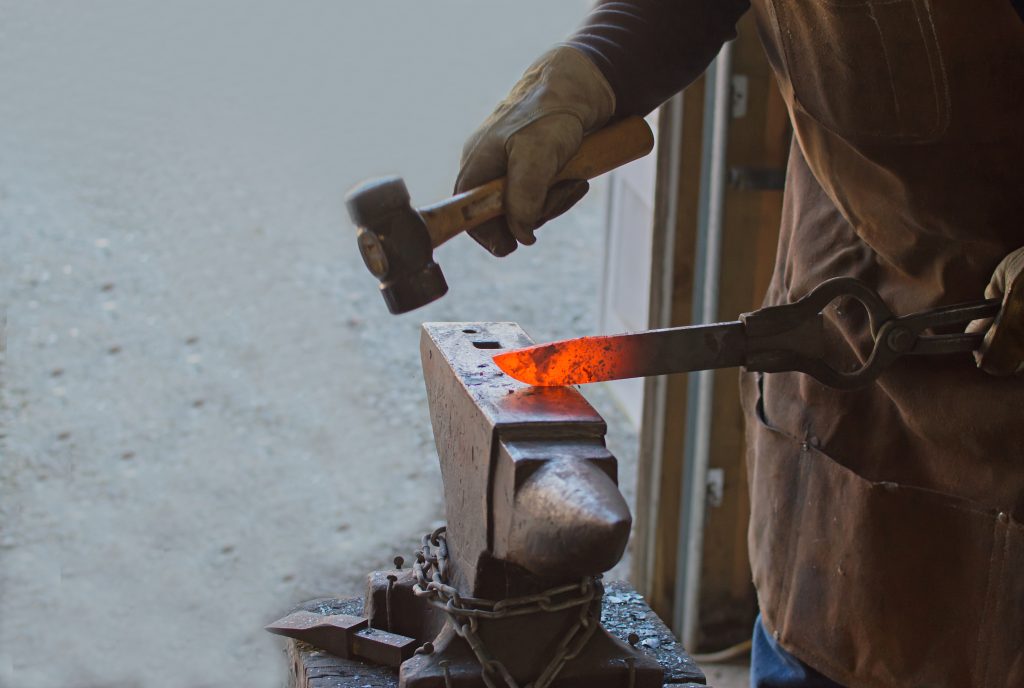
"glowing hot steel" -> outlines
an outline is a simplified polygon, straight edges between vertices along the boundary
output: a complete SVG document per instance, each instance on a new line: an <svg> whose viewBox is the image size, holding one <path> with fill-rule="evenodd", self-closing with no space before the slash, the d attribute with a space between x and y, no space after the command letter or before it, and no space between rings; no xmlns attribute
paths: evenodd
<svg viewBox="0 0 1024 688"><path fill-rule="evenodd" d="M644 353L635 340L619 336L596 336L538 345L500 354L494 357L495 364L508 375L522 382L536 386L560 386L634 377L645 374Z"/></svg>
<svg viewBox="0 0 1024 688"><path fill-rule="evenodd" d="M747 338L741 322L731 322L704 326L673 328L606 336L594 336L537 345L497 355L493 358L497 366L511 377L534 386L561 386L696 370L744 365Z"/></svg>

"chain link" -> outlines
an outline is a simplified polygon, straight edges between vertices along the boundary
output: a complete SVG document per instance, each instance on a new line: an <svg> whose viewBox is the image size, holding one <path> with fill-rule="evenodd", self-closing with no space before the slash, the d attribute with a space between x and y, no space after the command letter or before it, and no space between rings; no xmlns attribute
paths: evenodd
<svg viewBox="0 0 1024 688"><path fill-rule="evenodd" d="M417 582L413 588L414 593L446 613L456 633L467 642L481 666L483 680L487 688L503 688L494 680L499 677L505 688L548 688L567 662L578 656L600 624L600 604L593 604L604 595L599 577L586 576L579 583L560 586L537 594L505 599L497 601L460 595L457 589L449 584L449 555L445 537L446 527L442 527L424 536L413 567ZM562 611L579 607L579 614L570 630L563 636L547 666L535 680L521 687L503 664L489 653L478 633L480 621Z"/></svg>

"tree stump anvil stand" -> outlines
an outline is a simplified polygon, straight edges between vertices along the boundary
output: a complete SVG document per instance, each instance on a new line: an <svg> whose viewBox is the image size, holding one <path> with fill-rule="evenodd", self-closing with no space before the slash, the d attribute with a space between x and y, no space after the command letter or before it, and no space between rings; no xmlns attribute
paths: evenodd
<svg viewBox="0 0 1024 688"><path fill-rule="evenodd" d="M664 668L664 688L703 688L706 681L704 674L683 649L671 632L640 596L625 583L608 582L603 602L602 625L621 641L628 642L631 634L636 634L637 649L654 659ZM398 671L394 668L353 659L343 659L299 640L289 639L286 644L291 667L288 688L399 688ZM363 598L314 600L300 605L300 609L320 614L342 614L360 616L363 611Z"/></svg>
<svg viewBox="0 0 1024 688"><path fill-rule="evenodd" d="M622 583L603 586L600 576L619 562L627 543L632 518L617 485L617 461L605 448L605 422L574 387L529 387L505 376L491 360L499 350L529 346L533 341L514 323L428 323L423 326L421 357L444 487L447 527L427 536L411 567L370 573L364 600L313 600L267 629L294 639L289 643L295 688L536 688L643 688L703 684L704 677L641 597Z"/></svg>

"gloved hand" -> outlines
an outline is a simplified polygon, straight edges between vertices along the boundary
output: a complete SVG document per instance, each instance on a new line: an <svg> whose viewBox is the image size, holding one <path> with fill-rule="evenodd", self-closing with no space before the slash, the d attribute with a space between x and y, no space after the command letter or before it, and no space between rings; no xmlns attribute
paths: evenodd
<svg viewBox="0 0 1024 688"><path fill-rule="evenodd" d="M1024 372L1024 247L1008 255L997 267L985 292L986 298L1003 298L1002 310L993 321L976 321L967 329L974 332L987 330L983 344L975 355L979 367L994 375L1010 375Z"/></svg>
<svg viewBox="0 0 1024 688"><path fill-rule="evenodd" d="M496 256L504 256L516 249L517 243L534 244L534 230L548 220L564 212L582 198L590 186L585 180L570 180L559 183L549 192L551 181L578 149L584 134L603 126L615 111L615 96L606 79L590 60L574 48L560 46L548 52L530 67L508 95L465 144L455 191L461 192L507 174L504 215L469 231L475 240Z"/></svg>

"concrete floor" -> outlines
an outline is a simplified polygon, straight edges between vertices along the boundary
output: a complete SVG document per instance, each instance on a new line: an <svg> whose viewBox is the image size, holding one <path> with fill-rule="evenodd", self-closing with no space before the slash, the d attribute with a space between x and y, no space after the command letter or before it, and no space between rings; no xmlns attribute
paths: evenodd
<svg viewBox="0 0 1024 688"><path fill-rule="evenodd" d="M749 688L750 684L749 673L749 663L745 661L736 661L736 662L712 664L701 664L707 677L707 684L712 688Z"/></svg>
<svg viewBox="0 0 1024 688"><path fill-rule="evenodd" d="M256 688L280 686L286 668L277 642L259 629L297 600L360 590L363 573L412 550L419 535L442 519L439 482L417 356L418 326L422 320L517 320L539 339L593 332L602 254L602 188L569 216L546 228L537 247L498 262L463 237L438 252L453 291L437 305L401 318L388 316L357 254L341 201L344 190L366 176L400 172L420 203L442 197L451 186L462 141L532 58L573 28L588 2L521 1L514 7L454 0L349 2L133 1L0 3L0 310L4 345L0 382L0 686L15 688L195 688L236 683ZM610 444L623 461L623 490L632 495L635 438L606 391L587 390L611 424Z"/></svg>

